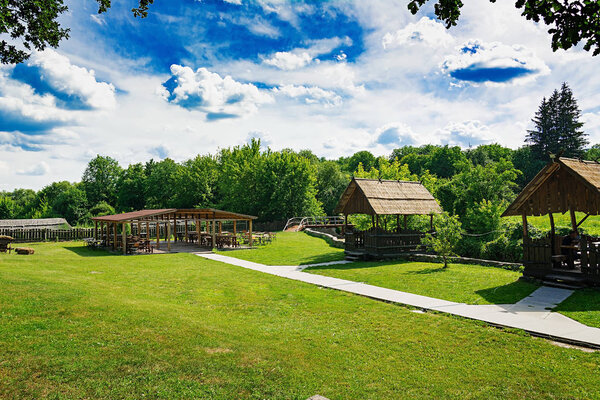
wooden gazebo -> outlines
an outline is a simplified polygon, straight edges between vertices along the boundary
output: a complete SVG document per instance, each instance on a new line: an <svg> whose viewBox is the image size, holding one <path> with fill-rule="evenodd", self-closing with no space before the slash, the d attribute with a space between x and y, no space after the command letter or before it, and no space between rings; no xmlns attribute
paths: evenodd
<svg viewBox="0 0 600 400"><path fill-rule="evenodd" d="M424 233L407 229L407 216L412 215L430 215L432 220L434 214L442 212L441 208L433 196L420 182L353 178L343 193L335 210L336 214L343 214L345 218L345 252L348 257L365 258L379 258L392 257L418 250ZM365 214L371 216L372 224L371 229L364 231L348 228L347 217L352 214ZM389 231L386 226L381 227L380 216L391 215L396 217L396 231Z"/></svg>
<svg viewBox="0 0 600 400"><path fill-rule="evenodd" d="M575 265L566 265L561 250L562 238L556 235L553 213L569 213L572 230L578 231L582 223L591 215L600 215L600 163L566 158L557 158L544 167L523 190L501 216L521 216L523 223L523 253L524 275L542 279L596 284L600 284L600 240L582 234L579 247L580 258ZM533 239L528 236L527 216L540 216L548 214L551 229L549 235L541 239ZM586 213L581 220L577 221L575 212Z"/></svg>
<svg viewBox="0 0 600 400"><path fill-rule="evenodd" d="M121 249L125 255L130 247L127 236L127 226L139 236L145 236L149 241L151 230L154 230L155 248L159 248L162 233L162 238L166 243L167 250L171 251L171 236L174 236L174 241L183 240L187 243L196 243L200 246L204 245L215 248L229 237L233 240L237 237L237 222L243 221L247 222L247 242L252 247L252 221L258 217L215 209L207 208L205 209L148 209L112 215L102 216L91 218L94 222L94 239L101 241L104 246L114 250ZM223 235L222 226L224 222L233 222L233 232ZM182 232L177 228L182 228Z"/></svg>

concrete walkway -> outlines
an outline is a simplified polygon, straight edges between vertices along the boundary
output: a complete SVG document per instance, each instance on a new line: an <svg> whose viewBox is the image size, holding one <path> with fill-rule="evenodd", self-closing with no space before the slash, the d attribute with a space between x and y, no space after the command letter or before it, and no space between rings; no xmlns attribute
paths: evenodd
<svg viewBox="0 0 600 400"><path fill-rule="evenodd" d="M413 294L352 281L302 272L307 266L268 266L218 254L197 254L205 258L269 274L364 296L382 301L404 304L426 310L436 311L482 321L497 326L521 329L535 335L573 344L600 348L600 329L586 326L563 315L549 310L571 295L574 291L549 287L541 287L524 299L515 304L501 305L469 305ZM335 262L317 265L328 265L346 262Z"/></svg>

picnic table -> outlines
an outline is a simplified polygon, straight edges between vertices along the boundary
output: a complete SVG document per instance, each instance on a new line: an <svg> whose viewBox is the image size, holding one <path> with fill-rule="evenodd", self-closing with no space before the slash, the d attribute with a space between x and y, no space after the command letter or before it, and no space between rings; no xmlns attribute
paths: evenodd
<svg viewBox="0 0 600 400"><path fill-rule="evenodd" d="M89 248L94 250L99 248L102 247L103 243L103 240L99 239L91 238L86 238L84 239L83 239L87 246Z"/></svg>

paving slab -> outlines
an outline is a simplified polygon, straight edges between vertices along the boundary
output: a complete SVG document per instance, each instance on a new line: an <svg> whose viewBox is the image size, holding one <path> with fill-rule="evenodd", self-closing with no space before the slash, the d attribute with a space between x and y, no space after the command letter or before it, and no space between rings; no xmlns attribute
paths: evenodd
<svg viewBox="0 0 600 400"><path fill-rule="evenodd" d="M548 287L541 287L525 298L515 304L493 305L471 305L443 300L376 286L358 282L302 272L308 266L270 266L212 253L203 253L196 255L209 259L273 275L341 291L352 293L379 300L407 305L425 310L429 310L482 321L497 326L521 329L533 334L561 341L600 348L600 329L588 326L550 310L572 295L572 290Z"/></svg>

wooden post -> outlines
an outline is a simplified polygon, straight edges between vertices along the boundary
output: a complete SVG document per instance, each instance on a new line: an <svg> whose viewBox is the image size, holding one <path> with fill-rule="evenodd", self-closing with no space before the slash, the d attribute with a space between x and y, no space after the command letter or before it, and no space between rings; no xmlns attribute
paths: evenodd
<svg viewBox="0 0 600 400"><path fill-rule="evenodd" d="M575 211L572 209L570 209L570 215L572 227L572 229L578 233L578 226L576 218Z"/></svg>
<svg viewBox="0 0 600 400"><path fill-rule="evenodd" d="M124 221L122 224L122 238L123 254L126 255L127 253L127 241L126 228L126 224Z"/></svg>
<svg viewBox="0 0 600 400"><path fill-rule="evenodd" d="M373 213L372 218L372 228L375 228L375 217Z"/></svg>
<svg viewBox="0 0 600 400"><path fill-rule="evenodd" d="M430 216L430 232L433 232L434 230L434 226L433 222L434 216L432 213Z"/></svg>
<svg viewBox="0 0 600 400"><path fill-rule="evenodd" d="M141 223L138 219L137 224L137 232L136 232L138 237L141 238Z"/></svg>
<svg viewBox="0 0 600 400"><path fill-rule="evenodd" d="M344 236L347 230L348 222L348 218L347 214L344 214L344 225L342 234L344 234Z"/></svg>
<svg viewBox="0 0 600 400"><path fill-rule="evenodd" d="M234 220L233 223L233 235L235 236L237 234L236 223L238 221Z"/></svg>
<svg viewBox="0 0 600 400"><path fill-rule="evenodd" d="M404 221L404 229L407 230L408 224L408 215L404 215L403 217Z"/></svg>
<svg viewBox="0 0 600 400"><path fill-rule="evenodd" d="M222 221L219 221L218 224L218 233L221 234L222 234Z"/></svg>
<svg viewBox="0 0 600 400"><path fill-rule="evenodd" d="M157 250L159 248L160 234L160 224L157 220L156 225L156 246Z"/></svg>
<svg viewBox="0 0 600 400"><path fill-rule="evenodd" d="M523 211L522 215L523 233L523 239L527 238L528 236L528 229L527 216Z"/></svg>
<svg viewBox="0 0 600 400"><path fill-rule="evenodd" d="M117 230L117 226L116 222L113 222L113 250L116 250Z"/></svg>
<svg viewBox="0 0 600 400"><path fill-rule="evenodd" d="M553 215L551 211L549 214L549 216L551 227L551 245L552 255L554 255L556 254L555 250L555 225Z"/></svg>
<svg viewBox="0 0 600 400"><path fill-rule="evenodd" d="M211 231L212 239L212 248L214 249L216 246L216 233L215 220L212 220L212 227Z"/></svg>
<svg viewBox="0 0 600 400"><path fill-rule="evenodd" d="M146 239L149 240L150 240L150 232L149 223L150 222L146 221Z"/></svg>
<svg viewBox="0 0 600 400"><path fill-rule="evenodd" d="M249 245L251 248L253 244L252 229L252 220L249 220Z"/></svg>
<svg viewBox="0 0 600 400"><path fill-rule="evenodd" d="M171 241L170 222L171 222L168 218L166 224L166 226L167 250L170 251L171 249Z"/></svg>
<svg viewBox="0 0 600 400"><path fill-rule="evenodd" d="M178 215L174 214L174 241L177 242L177 216ZM169 224L170 226L170 222L169 220Z"/></svg>
<svg viewBox="0 0 600 400"><path fill-rule="evenodd" d="M98 240L98 223L96 219L94 222L94 239L97 240Z"/></svg>
<svg viewBox="0 0 600 400"><path fill-rule="evenodd" d="M198 243L199 247L201 243L200 237L201 231L201 220L198 220L196 217L195 224L197 236Z"/></svg>
<svg viewBox="0 0 600 400"><path fill-rule="evenodd" d="M379 228L379 216L377 213L376 218L376 227Z"/></svg>
<svg viewBox="0 0 600 400"><path fill-rule="evenodd" d="M188 220L186 215L185 222L185 241L188 242Z"/></svg>

